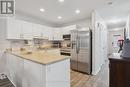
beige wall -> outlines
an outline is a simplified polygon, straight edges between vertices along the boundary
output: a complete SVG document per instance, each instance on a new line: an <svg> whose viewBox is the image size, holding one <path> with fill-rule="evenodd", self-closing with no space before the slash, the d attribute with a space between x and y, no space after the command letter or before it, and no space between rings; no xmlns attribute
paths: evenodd
<svg viewBox="0 0 130 87"><path fill-rule="evenodd" d="M114 35L121 35L121 37L124 37L124 35L123 31L124 33L123 28L117 28L115 29L109 30L108 35L108 41L109 39L108 43L109 47L108 45L109 49L108 47L108 53L109 55L113 53L117 53L119 49L119 47L114 47L112 44L114 40Z"/></svg>

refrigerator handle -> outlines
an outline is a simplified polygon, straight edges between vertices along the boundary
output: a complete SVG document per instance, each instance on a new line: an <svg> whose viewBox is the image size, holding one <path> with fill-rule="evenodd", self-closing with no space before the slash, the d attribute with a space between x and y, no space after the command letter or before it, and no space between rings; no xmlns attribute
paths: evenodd
<svg viewBox="0 0 130 87"><path fill-rule="evenodd" d="M79 46L78 35L76 38L76 52L78 55L78 44Z"/></svg>
<svg viewBox="0 0 130 87"><path fill-rule="evenodd" d="M80 50L80 37L78 37L78 54Z"/></svg>
<svg viewBox="0 0 130 87"><path fill-rule="evenodd" d="M71 49L73 49L74 42L72 40L71 45Z"/></svg>

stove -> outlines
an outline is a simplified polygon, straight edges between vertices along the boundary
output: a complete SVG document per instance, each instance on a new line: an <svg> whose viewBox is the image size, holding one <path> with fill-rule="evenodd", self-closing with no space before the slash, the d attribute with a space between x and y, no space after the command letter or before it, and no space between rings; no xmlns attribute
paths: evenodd
<svg viewBox="0 0 130 87"><path fill-rule="evenodd" d="M71 56L71 48L69 47L62 47L60 50L61 55L70 56Z"/></svg>

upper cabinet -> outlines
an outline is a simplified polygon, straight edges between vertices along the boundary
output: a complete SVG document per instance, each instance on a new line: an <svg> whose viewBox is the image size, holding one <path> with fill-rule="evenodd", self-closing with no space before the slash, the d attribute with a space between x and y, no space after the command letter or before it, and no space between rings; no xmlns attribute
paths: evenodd
<svg viewBox="0 0 130 87"><path fill-rule="evenodd" d="M11 18L12 19L8 19L7 22L7 39L32 39L32 24L31 23L19 20L18 20Z"/></svg>
<svg viewBox="0 0 130 87"><path fill-rule="evenodd" d="M7 39L25 39L30 40L34 38L32 37L40 37L50 40L63 40L63 36L64 34L68 34L72 33L69 31L76 29L76 25L70 26L59 28L55 28L42 25L38 24L36 24L20 20L15 19L13 18L9 18L7 21Z"/></svg>
<svg viewBox="0 0 130 87"><path fill-rule="evenodd" d="M33 33L33 37L41 37L42 35L41 31L42 33L42 26L38 24L34 24L32 26L34 27L32 29Z"/></svg>
<svg viewBox="0 0 130 87"><path fill-rule="evenodd" d="M7 39L18 39L22 38L22 33L21 35L22 29L22 22L18 20L12 19L8 19L7 22Z"/></svg>
<svg viewBox="0 0 130 87"><path fill-rule="evenodd" d="M63 35L67 34L71 34L71 30L72 30L76 29L76 25L71 25L73 26L62 27Z"/></svg>
<svg viewBox="0 0 130 87"><path fill-rule="evenodd" d="M21 32L24 39L28 39L29 40L30 38L30 41L33 37L32 27L32 23L31 23L24 21L22 23L22 31Z"/></svg>
<svg viewBox="0 0 130 87"><path fill-rule="evenodd" d="M62 35L63 37L63 33L61 28L53 28L52 30L53 40L63 40Z"/></svg>
<svg viewBox="0 0 130 87"><path fill-rule="evenodd" d="M40 37L50 40L52 40L53 36L52 38L52 30L53 28L45 26L38 24L33 24L33 37Z"/></svg>

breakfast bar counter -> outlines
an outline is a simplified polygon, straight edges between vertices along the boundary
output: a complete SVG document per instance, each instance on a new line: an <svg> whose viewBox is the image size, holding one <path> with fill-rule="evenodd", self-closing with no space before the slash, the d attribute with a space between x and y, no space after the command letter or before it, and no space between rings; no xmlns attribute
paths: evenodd
<svg viewBox="0 0 130 87"><path fill-rule="evenodd" d="M7 72L7 76L16 87L70 87L70 57L68 56L63 56L59 54L51 54L45 51L37 51L33 52L23 51L7 51L5 52L6 56L6 62Z"/></svg>

